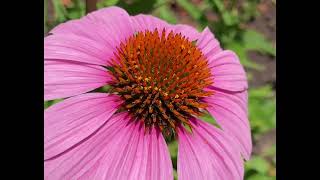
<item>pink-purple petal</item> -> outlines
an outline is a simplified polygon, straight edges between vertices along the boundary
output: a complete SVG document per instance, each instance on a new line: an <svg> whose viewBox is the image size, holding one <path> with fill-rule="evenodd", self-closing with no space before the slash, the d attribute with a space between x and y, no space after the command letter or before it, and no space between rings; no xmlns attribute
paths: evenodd
<svg viewBox="0 0 320 180"><path fill-rule="evenodd" d="M180 33L184 36L186 36L189 40L193 41L198 39L200 37L200 33L194 28L190 26L181 24L173 25L174 24L169 24L166 22L156 17L150 15L138 14L140 15L132 16L131 18L132 24L135 31L136 32L142 31L143 32L147 30L152 31L156 29L161 33L164 28L166 31L166 35L167 35L172 31L175 33Z"/></svg>
<svg viewBox="0 0 320 180"><path fill-rule="evenodd" d="M113 51L110 51L110 46L101 43L87 38L76 35L67 34L63 35L64 34L50 35L44 38L44 59L51 59L69 61L73 61L99 65L107 65L113 55Z"/></svg>
<svg viewBox="0 0 320 180"><path fill-rule="evenodd" d="M49 159L66 151L79 143L88 137L101 127L114 113L117 109L121 101L117 96L104 93L89 93L69 98L50 107L44 111L44 152L44 158Z"/></svg>
<svg viewBox="0 0 320 180"><path fill-rule="evenodd" d="M244 171L243 162L238 149L228 135L219 129L198 119L192 119L193 131L192 133L188 132L182 127L179 128L178 135L179 146L178 153L178 178L181 180L191 180L198 179L209 180L213 179L222 180L228 179L237 180L242 180Z"/></svg>
<svg viewBox="0 0 320 180"><path fill-rule="evenodd" d="M138 122L129 129L121 133L120 132L122 138L116 139L113 141L107 155L103 159L104 164L102 165L106 168L100 168L97 173L96 176L97 179L107 179L124 180L129 179L150 180L148 179L157 180L173 180L172 165L169 153L164 139L160 131L153 128L150 132L145 133L145 131L142 123Z"/></svg>
<svg viewBox="0 0 320 180"><path fill-rule="evenodd" d="M112 6L111 7L103 8L88 14L87 16L83 17L83 19L86 19L93 22L97 24L101 24L105 25L106 28L110 30L110 34L107 35L111 36L117 39L117 46L119 45L121 41L123 41L134 34L134 30L132 26L130 17L128 13L123 9L118 7Z"/></svg>
<svg viewBox="0 0 320 180"><path fill-rule="evenodd" d="M143 125L140 121L136 122L131 121L127 113L116 114L96 133L73 149L54 159L45 161L45 179L106 179L123 180L132 179L147 180L151 179L158 180L173 180L172 166L168 150L164 139L158 130L152 129L151 133L145 133Z"/></svg>
<svg viewBox="0 0 320 180"><path fill-rule="evenodd" d="M104 85L111 80L111 76L107 73L106 69L100 66L77 62L72 62L57 60L44 60L44 100L49 100L68 97L84 93L95 89Z"/></svg>
<svg viewBox="0 0 320 180"><path fill-rule="evenodd" d="M60 24L50 31L51 34L55 35L59 35L60 34L65 35L69 34L87 38L105 45L110 48L107 50L112 52L116 50L116 47L120 45L119 44L120 39L115 35L120 32L114 32L114 30L110 28L106 25L101 22L95 22L87 19L87 18L84 18L76 20L71 20ZM112 36L109 35L112 34L116 34Z"/></svg>
<svg viewBox="0 0 320 180"><path fill-rule="evenodd" d="M211 56L208 58L209 64L210 69L211 67L211 72L214 79L211 88L215 88L223 90L236 92L240 92L244 91L248 89L248 84L246 74L244 69L239 60L237 56L234 52L227 50Z"/></svg>
<svg viewBox="0 0 320 180"><path fill-rule="evenodd" d="M204 56L208 58L216 54L217 54L222 51L222 49L219 42L215 37L213 33L212 33L208 27L206 27L201 33L198 40L196 44L199 49L201 50L204 55Z"/></svg>
<svg viewBox="0 0 320 180"><path fill-rule="evenodd" d="M248 118L247 101L247 91L232 94L216 91L214 95L205 98L204 101L208 103L209 107L207 109L224 131L230 135L238 145L244 158L247 160L249 160L252 149L252 142L251 135L250 126Z"/></svg>

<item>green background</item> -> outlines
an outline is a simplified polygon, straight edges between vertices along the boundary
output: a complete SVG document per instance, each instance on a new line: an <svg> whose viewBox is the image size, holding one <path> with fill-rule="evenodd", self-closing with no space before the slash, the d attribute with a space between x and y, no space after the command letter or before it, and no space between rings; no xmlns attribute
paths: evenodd
<svg viewBox="0 0 320 180"><path fill-rule="evenodd" d="M179 23L188 24L194 26L200 31L207 26L213 31L216 37L221 43L222 47L226 49L231 49L237 53L246 70L249 81L249 117L253 139L253 154L251 160L245 163L245 179L250 180L271 180L276 179L276 147L275 143L276 129L276 112L275 69L276 53L275 46L276 42L275 31L275 11L276 1L244 0L166 0L100 0L97 4L98 8L114 5L119 6L127 10L130 15L133 15L141 13L154 15L174 24ZM45 0L44 15L44 30L45 34L52 28L58 24L68 20L80 18L86 14L86 5L84 0ZM177 141L168 142L170 151L174 166L176 168L177 151ZM59 101L59 100L44 102L44 108L46 108ZM211 123L212 119L209 115L202 118ZM175 168L175 179L177 174Z"/></svg>

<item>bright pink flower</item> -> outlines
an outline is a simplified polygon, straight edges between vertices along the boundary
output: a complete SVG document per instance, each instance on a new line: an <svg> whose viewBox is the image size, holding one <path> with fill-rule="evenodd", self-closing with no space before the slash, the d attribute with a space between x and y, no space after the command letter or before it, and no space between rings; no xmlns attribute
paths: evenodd
<svg viewBox="0 0 320 180"><path fill-rule="evenodd" d="M164 136L176 136L179 142L178 161L178 179L183 180L213 179L228 180L243 179L244 172L243 159L249 159L252 146L247 110L247 90L248 86L245 72L234 52L221 49L220 45L208 28L200 33L188 25L172 25L152 16L145 15L129 16L122 8L110 7L93 12L78 20L72 20L62 24L53 29L44 41L45 92L44 99L49 100L60 98L67 98L44 111L45 128L45 153L44 157L45 179L75 179L168 180L173 179L172 164ZM216 127L197 118L206 110L214 117L220 128ZM111 85L111 90L107 93L89 92L105 85Z"/></svg>

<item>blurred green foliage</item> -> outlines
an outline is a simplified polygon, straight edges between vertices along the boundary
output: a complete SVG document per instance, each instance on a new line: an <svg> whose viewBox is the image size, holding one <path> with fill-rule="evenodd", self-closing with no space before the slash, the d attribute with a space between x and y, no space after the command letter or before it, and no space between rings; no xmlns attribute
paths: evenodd
<svg viewBox="0 0 320 180"><path fill-rule="evenodd" d="M127 10L129 14L133 15L141 13L151 14L172 23L189 23L194 26L199 30L203 30L207 25L213 31L216 37L220 41L223 48L232 50L236 52L241 62L246 68L261 71L264 69L263 65L253 62L247 55L248 51L256 51L262 54L274 57L276 56L275 46L260 33L252 29L248 29L245 25L253 19L261 15L257 10L257 5L262 1L258 0L242 0L244 1L231 0L227 1L223 0L149 0L100 0L96 6L100 8L114 5L119 6ZM253 139L255 141L266 132L276 128L276 100L275 93L270 84L266 84L265 86L249 89L249 116ZM85 15L85 0L74 0L70 3L66 5L61 4L62 0L45 0L44 15L45 13L44 27L44 31L47 32L58 24L71 19L76 19ZM250 180L271 180L276 179L275 166L275 160L269 160L274 158L276 154L275 145L261 154L253 154L252 159L245 164L245 179ZM177 178L177 153L178 145L176 141L169 141L168 144L173 163L175 180ZM48 101L44 103L44 109L50 106L62 100ZM211 116L207 115L201 119L217 125ZM107 85L101 89L108 89ZM248 74L250 80L252 75ZM182 11L185 13L177 13Z"/></svg>

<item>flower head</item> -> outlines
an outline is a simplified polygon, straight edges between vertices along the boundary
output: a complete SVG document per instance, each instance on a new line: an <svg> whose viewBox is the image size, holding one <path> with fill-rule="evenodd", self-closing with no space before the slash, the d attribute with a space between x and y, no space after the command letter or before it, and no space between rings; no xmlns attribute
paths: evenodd
<svg viewBox="0 0 320 180"><path fill-rule="evenodd" d="M172 165L164 137L175 137L179 140L178 163L178 178L183 180L194 179L243 179L243 157L248 160L252 151L250 128L247 117L247 82L245 73L236 55L231 51L223 50L208 28L200 33L188 25L171 25L155 17L146 15L129 16L122 8L110 7L93 12L78 20L72 20L55 27L44 40L45 78L45 100L68 98L45 110L45 179L173 179ZM208 111L215 119L220 127L204 122L198 118ZM110 85L109 92L89 92L105 85Z"/></svg>

